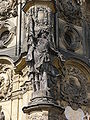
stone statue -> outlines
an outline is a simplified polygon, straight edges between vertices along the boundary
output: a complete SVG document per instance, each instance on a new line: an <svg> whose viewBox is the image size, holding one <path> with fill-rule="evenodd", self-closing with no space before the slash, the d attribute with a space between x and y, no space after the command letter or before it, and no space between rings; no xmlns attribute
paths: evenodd
<svg viewBox="0 0 90 120"><path fill-rule="evenodd" d="M37 85L38 84L40 84L41 79L47 79L47 73L46 71L50 72L49 70L51 65L49 64L51 64L50 61L51 61L50 59L50 55L49 50L54 51L55 53L53 46L50 42L49 40L50 38L49 32L46 28L46 30L43 30L43 29L39 31L37 35L37 37L31 35L29 47L28 54L28 58L30 65L30 73L33 73L31 74L30 75L30 79L34 80L33 79L33 76L35 80L33 82L37 83L36 84L36 87L37 88L34 88L35 91L35 89L38 90L40 89L40 85ZM55 74L54 72L54 68L52 65L53 71L52 69L53 73L52 72L53 76ZM44 85L43 87L45 87Z"/></svg>
<svg viewBox="0 0 90 120"><path fill-rule="evenodd" d="M53 23L51 21L51 14L52 14L50 9L48 8L37 6L39 7L34 8L33 6L29 12L29 27L28 43L27 41L28 45L27 62L30 68L29 71L29 75L28 75L30 83L32 84L34 93L33 96L36 94L37 94L39 95L36 95L41 97L38 97L38 98L42 97L41 98L42 100L43 96L45 97L47 98L47 95L51 100L51 98L55 98L55 97L57 93L57 82L56 78L59 74L59 72L55 66L53 64L53 60L56 55L56 57L59 56L61 60L62 58L62 57L59 51L57 51L55 47L55 43L53 35L53 31L51 29ZM43 95L41 96L40 95Z"/></svg>
<svg viewBox="0 0 90 120"><path fill-rule="evenodd" d="M0 106L0 120L5 120L5 116L3 111L2 113L2 106Z"/></svg>
<svg viewBox="0 0 90 120"><path fill-rule="evenodd" d="M55 75L57 72L56 68L52 65L51 60L51 56L53 56L49 54L58 54L58 53L55 49L51 41L52 41L52 36L51 38L49 28L42 29L38 30L39 31L35 33L34 28L34 24L35 26L34 20L31 15L30 26L30 31L28 43L28 49L27 60L29 64L30 68L29 74L29 78L33 85L34 91L37 91L43 88L44 89L46 89L45 85L46 86L47 86L45 80L47 80L47 77L49 73L50 75L55 77ZM52 69L52 71L49 70Z"/></svg>

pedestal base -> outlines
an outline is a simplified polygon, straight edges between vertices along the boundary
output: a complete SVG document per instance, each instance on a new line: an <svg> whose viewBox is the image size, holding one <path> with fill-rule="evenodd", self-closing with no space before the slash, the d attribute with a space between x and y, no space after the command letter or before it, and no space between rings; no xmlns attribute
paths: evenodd
<svg viewBox="0 0 90 120"><path fill-rule="evenodd" d="M33 93L32 94L31 103L30 101L28 105L42 104L52 104L52 103L57 105L57 104L56 100L52 97L49 91L44 90L41 90L37 91Z"/></svg>
<svg viewBox="0 0 90 120"><path fill-rule="evenodd" d="M28 114L28 120L65 120L65 117L62 115L64 111L64 108L62 108L59 106L53 103L46 103L42 102L42 103L29 104L29 105L23 108L23 112L27 114Z"/></svg>
<svg viewBox="0 0 90 120"><path fill-rule="evenodd" d="M52 109L48 111L47 110L37 111L32 112L29 116L28 114L28 120L66 120L62 118L59 112L59 111Z"/></svg>

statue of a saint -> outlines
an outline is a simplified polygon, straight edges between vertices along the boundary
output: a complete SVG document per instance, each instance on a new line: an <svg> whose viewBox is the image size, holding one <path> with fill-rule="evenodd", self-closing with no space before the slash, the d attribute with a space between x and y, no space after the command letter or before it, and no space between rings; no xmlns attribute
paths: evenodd
<svg viewBox="0 0 90 120"><path fill-rule="evenodd" d="M34 26L35 26L34 19L32 17L31 15L30 20L30 29L28 43L28 49L27 60L28 62L30 67L29 76L30 82L31 80L34 88L34 91L36 91L40 89L41 89L41 85L40 85L42 80L45 79L47 79L47 74L52 74L52 76L55 76L56 73L54 72L57 72L54 66L52 65L51 60L51 54L57 54L57 52L54 48L54 46L51 41L54 41L50 39L52 39L52 38L50 34L49 28L47 28L41 29L36 32L35 33ZM42 87L45 88L45 85ZM52 72L51 70L52 68Z"/></svg>

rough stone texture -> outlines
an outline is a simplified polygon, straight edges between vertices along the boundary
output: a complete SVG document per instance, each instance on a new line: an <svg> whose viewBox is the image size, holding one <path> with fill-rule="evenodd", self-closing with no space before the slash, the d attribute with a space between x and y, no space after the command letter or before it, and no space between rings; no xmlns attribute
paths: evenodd
<svg viewBox="0 0 90 120"><path fill-rule="evenodd" d="M0 120L62 120L79 120L79 118L83 120L90 120L90 58L90 7L89 9L90 4L89 0L56 0L21 0L0 0L0 54L0 109ZM69 111L66 110L69 105Z"/></svg>

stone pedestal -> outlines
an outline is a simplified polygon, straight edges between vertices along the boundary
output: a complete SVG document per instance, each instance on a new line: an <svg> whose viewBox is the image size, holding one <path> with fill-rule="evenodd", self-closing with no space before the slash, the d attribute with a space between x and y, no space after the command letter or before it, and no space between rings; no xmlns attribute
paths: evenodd
<svg viewBox="0 0 90 120"><path fill-rule="evenodd" d="M23 108L23 112L27 114L28 114L28 120L65 120L64 116L62 116L62 114L64 111L65 110L57 105L48 103L46 104L47 103L42 103L40 104L28 105L28 106Z"/></svg>

